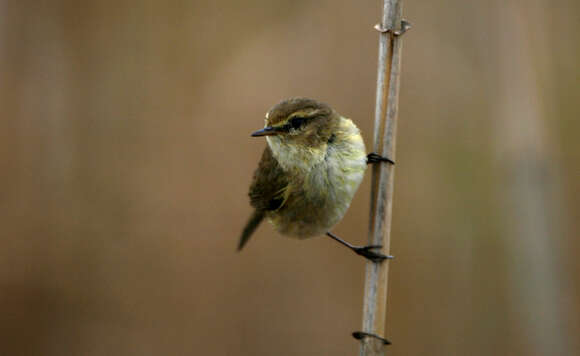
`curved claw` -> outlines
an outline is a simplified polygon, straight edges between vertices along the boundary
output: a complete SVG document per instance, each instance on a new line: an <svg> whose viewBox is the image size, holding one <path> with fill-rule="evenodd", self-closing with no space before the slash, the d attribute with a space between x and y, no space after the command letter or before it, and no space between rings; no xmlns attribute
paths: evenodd
<svg viewBox="0 0 580 356"><path fill-rule="evenodd" d="M369 333L360 331L356 331L352 333L352 335L355 339L360 340L364 339L366 337L370 337L375 338L380 340L386 345L390 345L391 343L390 341L373 333Z"/></svg>
<svg viewBox="0 0 580 356"><path fill-rule="evenodd" d="M395 163L394 161L387 157L384 157L376 153L372 152L367 155L367 164L375 163L386 162L394 165Z"/></svg>
<svg viewBox="0 0 580 356"><path fill-rule="evenodd" d="M370 249L376 248L380 248L383 246L379 245L369 245L367 246L356 247L352 249L356 254L360 255L368 259L373 262L378 263L382 262L386 259L391 259L394 257L392 256L385 255L379 252L370 251L372 250Z"/></svg>
<svg viewBox="0 0 580 356"><path fill-rule="evenodd" d="M373 249L375 248L379 249L382 248L382 245L368 245L364 246L358 247L358 249L365 250Z"/></svg>

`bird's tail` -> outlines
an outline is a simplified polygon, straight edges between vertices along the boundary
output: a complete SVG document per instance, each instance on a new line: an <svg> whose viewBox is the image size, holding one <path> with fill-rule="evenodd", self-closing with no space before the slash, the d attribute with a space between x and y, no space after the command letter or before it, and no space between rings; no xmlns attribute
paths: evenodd
<svg viewBox="0 0 580 356"><path fill-rule="evenodd" d="M252 234L261 222L265 215L263 211L256 209L249 219L244 229L240 238L237 250L240 251L248 241Z"/></svg>

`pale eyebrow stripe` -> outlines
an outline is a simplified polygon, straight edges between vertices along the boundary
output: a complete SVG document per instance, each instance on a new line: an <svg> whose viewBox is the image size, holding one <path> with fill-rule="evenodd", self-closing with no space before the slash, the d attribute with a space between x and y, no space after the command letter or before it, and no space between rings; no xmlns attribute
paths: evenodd
<svg viewBox="0 0 580 356"><path fill-rule="evenodd" d="M295 117L303 117L306 119L312 119L318 115L322 110L318 109L313 109L315 110L307 111L301 111L295 112L291 114L285 119L271 126L279 128L289 125L290 120L294 118ZM270 112L266 113L266 121L269 117L269 113Z"/></svg>
<svg viewBox="0 0 580 356"><path fill-rule="evenodd" d="M290 115L288 119L298 116L298 117L303 116L307 118L312 117L317 115L321 110L317 109L316 110L308 111L304 111L296 112Z"/></svg>
<svg viewBox="0 0 580 356"><path fill-rule="evenodd" d="M309 122L311 120L316 117L316 115L321 111L319 110L312 110L314 111L306 112L302 111L300 112L296 112L292 114L285 120L273 126L279 129L285 129L286 131L290 130L291 126L291 120L294 118L299 117L303 117L305 120L305 122Z"/></svg>

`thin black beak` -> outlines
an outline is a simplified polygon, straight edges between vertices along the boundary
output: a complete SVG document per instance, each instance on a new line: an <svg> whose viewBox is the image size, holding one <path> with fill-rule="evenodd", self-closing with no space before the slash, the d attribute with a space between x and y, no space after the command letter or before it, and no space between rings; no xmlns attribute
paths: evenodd
<svg viewBox="0 0 580 356"><path fill-rule="evenodd" d="M264 136L277 135L278 133L276 129L276 128L269 126L266 127L260 130L256 131L251 134L252 137L257 137Z"/></svg>

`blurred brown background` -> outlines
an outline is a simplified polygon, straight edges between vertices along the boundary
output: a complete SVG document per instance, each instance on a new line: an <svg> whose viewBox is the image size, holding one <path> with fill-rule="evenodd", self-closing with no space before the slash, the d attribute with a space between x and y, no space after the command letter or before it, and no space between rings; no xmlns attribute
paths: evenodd
<svg viewBox="0 0 580 356"><path fill-rule="evenodd" d="M0 1L0 355L355 355L359 345L349 334L360 327L365 261L324 237L303 242L284 238L264 224L242 254L235 253L238 235L250 212L246 190L265 143L248 135L263 125L263 114L280 99L298 95L323 99L359 124L369 147L372 136L378 35L371 27L379 20L380 1L84 1L7 1ZM392 253L396 255L390 273L387 337L392 340L391 355L571 355L580 353L580 196L580 2L573 0L407 2L403 13L415 26L405 35L394 207ZM354 243L366 242L369 189L368 174L348 213L334 231Z"/></svg>

